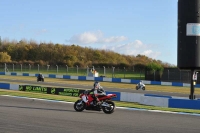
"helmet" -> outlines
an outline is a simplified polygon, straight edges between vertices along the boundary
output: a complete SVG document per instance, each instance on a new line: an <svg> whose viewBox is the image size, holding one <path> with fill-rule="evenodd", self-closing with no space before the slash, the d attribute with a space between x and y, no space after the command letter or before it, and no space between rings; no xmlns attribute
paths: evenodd
<svg viewBox="0 0 200 133"><path fill-rule="evenodd" d="M96 88L96 89L100 87L100 83L96 81L94 83L94 88Z"/></svg>
<svg viewBox="0 0 200 133"><path fill-rule="evenodd" d="M85 89L84 94L86 94L87 96L88 92L87 89L86 91Z"/></svg>

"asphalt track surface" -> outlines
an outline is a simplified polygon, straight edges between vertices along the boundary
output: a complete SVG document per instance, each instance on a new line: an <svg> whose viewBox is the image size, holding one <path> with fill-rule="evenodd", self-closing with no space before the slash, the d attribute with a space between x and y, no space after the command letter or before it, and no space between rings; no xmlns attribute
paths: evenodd
<svg viewBox="0 0 200 133"><path fill-rule="evenodd" d="M73 104L45 101L38 100L34 99L30 99L18 98L12 97L0 96L0 132L3 133L123 133L121 132L128 133L167 133L200 133L200 127L199 125L200 121L200 116L195 116L179 114L173 114L144 111L134 110L119 109L117 108L113 114L105 114L102 112L90 111L76 112L73 108Z"/></svg>
<svg viewBox="0 0 200 133"><path fill-rule="evenodd" d="M53 102L41 100L33 99L27 99L21 98L0 96L0 133L62 133L103 133L120 133L124 132L129 133L146 133L144 132L153 133L170 133L178 133L182 132L199 133L200 129L199 122L200 124L200 116L171 113L151 112L153 111L135 110L121 109L117 108L113 114L105 114L102 112L90 111L76 112L73 108L73 104L67 103ZM90 85L74 84L70 84L52 83L45 82L43 83L38 83L47 86L58 86L79 88L83 88L87 89L91 87ZM12 79L0 79L1 82L19 82L25 84L39 84L35 81L31 81ZM107 90L112 91L121 91L141 93L151 93L147 91L139 91L128 89L113 88L109 88L103 87ZM167 94L165 93L161 93L162 95Z"/></svg>
<svg viewBox="0 0 200 133"><path fill-rule="evenodd" d="M26 80L18 79L14 78L16 79L6 78L0 77L0 82L17 82L22 85L22 84L26 85L30 84L31 85L38 85L38 84L42 86L54 86L65 87L69 87L85 89L92 89L92 84L90 84L86 85L81 83L85 81L81 81L77 82L79 84L74 84L68 83L67 79L65 83L61 82L63 83L53 82L36 82L36 80ZM137 90L128 88L115 88L103 86L105 90L109 91L120 92L130 92L135 93L150 94L154 94L166 96L172 96L188 98L189 100L189 94L177 93L161 92L156 91L152 91L144 90L146 91L141 90ZM200 95L196 94L195 93L196 97L196 98L200 98ZM135 88L135 86L133 83L133 88Z"/></svg>

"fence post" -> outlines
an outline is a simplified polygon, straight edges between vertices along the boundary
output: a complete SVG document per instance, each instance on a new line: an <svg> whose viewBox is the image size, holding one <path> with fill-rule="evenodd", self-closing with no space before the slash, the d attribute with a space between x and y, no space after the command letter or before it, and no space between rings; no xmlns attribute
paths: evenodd
<svg viewBox="0 0 200 133"><path fill-rule="evenodd" d="M47 73L49 70L50 65L47 65Z"/></svg>
<svg viewBox="0 0 200 133"><path fill-rule="evenodd" d="M68 72L68 65L66 65L67 69L67 74Z"/></svg>
<svg viewBox="0 0 200 133"><path fill-rule="evenodd" d="M20 64L21 66L21 73L22 71L22 64Z"/></svg>
<svg viewBox="0 0 200 133"><path fill-rule="evenodd" d="M7 67L5 62L4 64L5 66L4 71L6 72Z"/></svg>
<svg viewBox="0 0 200 133"><path fill-rule="evenodd" d="M88 76L89 72L89 67L87 65L87 75L85 76Z"/></svg>
<svg viewBox="0 0 200 133"><path fill-rule="evenodd" d="M114 72L115 67L111 67L113 68L112 74L112 78L113 78Z"/></svg>
<svg viewBox="0 0 200 133"><path fill-rule="evenodd" d="M58 74L58 65L56 65L56 69L57 68L56 70Z"/></svg>
<svg viewBox="0 0 200 133"><path fill-rule="evenodd" d="M29 71L31 71L31 64L29 64Z"/></svg>
<svg viewBox="0 0 200 133"><path fill-rule="evenodd" d="M124 68L124 80L125 78L125 66Z"/></svg>
<svg viewBox="0 0 200 133"><path fill-rule="evenodd" d="M39 63L38 65L38 73L39 71Z"/></svg>
<svg viewBox="0 0 200 133"><path fill-rule="evenodd" d="M168 82L169 80L169 68L168 70Z"/></svg>
<svg viewBox="0 0 200 133"><path fill-rule="evenodd" d="M103 66L104 70L104 77L105 75L105 66Z"/></svg>
<svg viewBox="0 0 200 133"><path fill-rule="evenodd" d="M13 73L14 71L14 63L13 65Z"/></svg>
<svg viewBox="0 0 200 133"><path fill-rule="evenodd" d="M78 73L78 65L76 65L77 69L77 75Z"/></svg>

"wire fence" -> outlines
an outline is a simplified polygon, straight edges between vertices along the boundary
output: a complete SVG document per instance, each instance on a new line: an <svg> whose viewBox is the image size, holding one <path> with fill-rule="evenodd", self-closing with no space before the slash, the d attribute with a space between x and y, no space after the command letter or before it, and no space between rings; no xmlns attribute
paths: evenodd
<svg viewBox="0 0 200 133"><path fill-rule="evenodd" d="M148 71L142 70L136 71L133 69L124 68L108 67L94 67L94 66L83 68L78 66L74 67L69 67L66 65L47 65L43 66L38 64L37 65L25 64L11 64L1 63L0 66L0 71L11 72L32 73L54 74L60 75L81 76L87 76L91 73L93 69L98 73L97 77L119 78L128 79L148 80L155 81L178 82L189 83L190 83L191 76L191 72L186 70L180 70L177 68L172 68L166 69L165 68L163 72L153 71ZM197 78L198 79L199 79L200 75L198 73ZM197 83L200 83L200 80L197 79Z"/></svg>
<svg viewBox="0 0 200 133"><path fill-rule="evenodd" d="M162 73L161 79L162 81L173 82L177 82L190 83L191 81L191 71L189 70L181 70L177 68L174 68L170 69L164 69L164 71ZM197 78L197 83L199 83L199 79L198 81L199 78ZM199 77L199 74L197 74L197 77Z"/></svg>
<svg viewBox="0 0 200 133"><path fill-rule="evenodd" d="M97 67L97 68L93 66L91 67L82 68L78 66L74 67L69 67L66 65L47 65L43 66L38 64L37 65L25 64L9 64L3 63L5 64L0 64L0 71L11 72L31 73L37 73L50 74L67 75L82 76L86 76L90 75L88 74L95 71L92 70L95 70L97 74L98 72L98 77L118 78L131 79L144 79L145 77L145 72L141 70L142 71L136 71L124 68L123 69L112 67L106 67L100 68L102 67Z"/></svg>

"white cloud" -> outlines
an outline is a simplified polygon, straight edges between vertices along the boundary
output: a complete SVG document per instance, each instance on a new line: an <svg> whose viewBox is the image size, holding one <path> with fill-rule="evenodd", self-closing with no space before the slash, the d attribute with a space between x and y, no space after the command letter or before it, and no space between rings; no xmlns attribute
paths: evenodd
<svg viewBox="0 0 200 133"><path fill-rule="evenodd" d="M104 43L110 43L121 42L127 40L127 37L123 36L114 36L112 37L106 38L101 41Z"/></svg>
<svg viewBox="0 0 200 133"><path fill-rule="evenodd" d="M78 43L83 44L89 44L98 42L99 38L103 37L102 36L102 35L101 31L96 31L98 32L85 32L81 34L73 35L69 40L69 42L73 43L77 43L80 44Z"/></svg>
<svg viewBox="0 0 200 133"><path fill-rule="evenodd" d="M161 52L155 51L151 49L156 49L148 45L144 44L142 41L138 40L136 40L133 42L128 43L124 44L116 44L117 43L127 40L127 37L123 36L118 36L104 37L103 33L100 31L96 31L94 32L85 32L81 34L74 35L68 40L70 43L74 43L78 45L90 45L97 43L102 44L102 46L98 47L100 49L111 50L118 53L128 55L139 55L137 54L145 55L148 57L156 59L157 57L161 55ZM112 43L116 43L115 44L111 46Z"/></svg>
<svg viewBox="0 0 200 133"><path fill-rule="evenodd" d="M47 29L43 29L35 31L35 35L38 36L44 33L48 32Z"/></svg>
<svg viewBox="0 0 200 133"><path fill-rule="evenodd" d="M77 43L78 45L85 44L100 43L112 43L121 42L128 39L126 38L128 37L122 36L114 36L106 38L104 37L102 32L101 31L97 31L95 32L85 32L81 34L73 35L69 40L70 43Z"/></svg>
<svg viewBox="0 0 200 133"><path fill-rule="evenodd" d="M120 45L108 46L105 45L101 48L103 49L107 50L106 49L114 51L121 54L130 55L135 55L135 56L139 54L143 55L147 55L145 56L156 59L160 54L161 56L161 53L156 51L151 50L151 46L149 46L145 44L141 43L143 42L139 40L135 40L134 42L129 43Z"/></svg>
<svg viewBox="0 0 200 133"><path fill-rule="evenodd" d="M160 52L155 52L151 50L145 50L147 51L143 51L142 55L147 55L145 56L150 57L155 59L162 53Z"/></svg>

